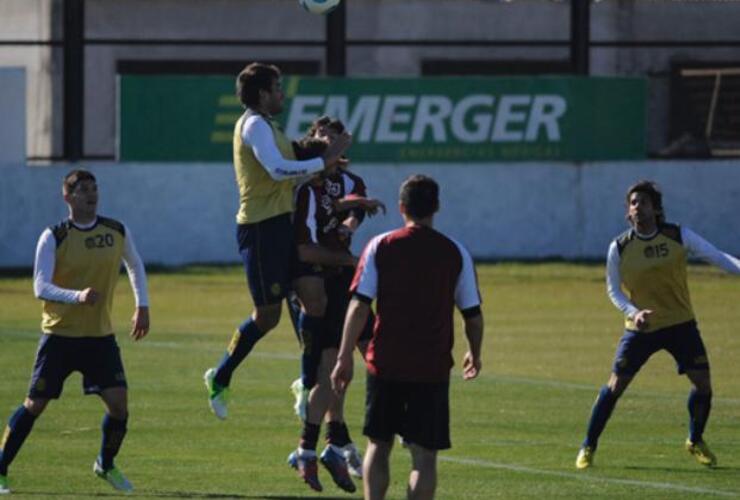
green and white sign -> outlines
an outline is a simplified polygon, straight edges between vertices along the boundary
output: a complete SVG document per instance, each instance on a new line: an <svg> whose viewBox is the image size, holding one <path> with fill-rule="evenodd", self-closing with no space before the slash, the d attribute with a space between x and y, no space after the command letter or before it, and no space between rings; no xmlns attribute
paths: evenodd
<svg viewBox="0 0 740 500"><path fill-rule="evenodd" d="M356 162L467 162L543 160L578 161L636 159L645 157L645 117L646 87L643 79L562 77L544 78L456 78L354 79L286 77L284 83L286 95L284 110L279 118L288 137L299 138L317 116L326 114L341 119L355 137L349 156ZM124 160L165 160L230 161L233 123L242 111L233 94L233 78L124 76L121 80L120 157ZM152 138L165 133L168 138L154 149L151 145ZM131 112L131 100L138 102L136 113ZM141 109L143 100L152 106Z"/></svg>

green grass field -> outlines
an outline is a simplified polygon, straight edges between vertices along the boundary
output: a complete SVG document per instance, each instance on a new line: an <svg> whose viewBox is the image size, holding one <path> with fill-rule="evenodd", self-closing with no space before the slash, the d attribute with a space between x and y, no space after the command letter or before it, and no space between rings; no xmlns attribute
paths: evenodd
<svg viewBox="0 0 740 500"><path fill-rule="evenodd" d="M453 449L440 454L438 499L619 497L642 498L686 498L740 495L740 306L740 280L705 267L692 267L689 278L694 304L712 364L715 399L706 439L718 456L719 468L703 469L682 448L687 432L687 379L676 376L672 358L663 352L653 357L621 400L601 441L595 469L577 473L573 465L597 389L606 381L621 328L621 316L606 298L602 266L567 264L502 264L478 266L486 325L482 376L464 383L456 366L451 387ZM153 328L148 338L134 345L125 335L133 306L126 277L119 283L115 319L130 385L130 431L117 462L136 486L136 496L144 498L347 498L321 470L324 494L313 494L284 462L297 443L299 423L293 414L289 384L298 374L298 347L286 316L235 374L229 420L220 422L208 411L202 373L219 359L235 326L252 310L240 267L195 268L149 275ZM98 450L102 407L96 397L82 397L78 373L68 379L62 399L50 405L13 464L9 477L17 497L39 498L63 495L69 498L116 496L108 485L92 476L91 467ZM30 277L1 277L0 282L0 417L4 422L25 395L38 336L40 303L32 297ZM364 375L360 368L348 397L348 420L354 439L364 448L361 430ZM409 465L408 452L397 446L393 453L390 498L403 498ZM464 342L458 327L456 357L459 363Z"/></svg>

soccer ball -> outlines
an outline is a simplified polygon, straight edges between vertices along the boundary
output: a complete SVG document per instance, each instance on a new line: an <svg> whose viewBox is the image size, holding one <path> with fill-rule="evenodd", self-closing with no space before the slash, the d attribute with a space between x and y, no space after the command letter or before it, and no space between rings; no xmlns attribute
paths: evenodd
<svg viewBox="0 0 740 500"><path fill-rule="evenodd" d="M342 0L299 0L299 4L306 10L314 14L327 14L336 8Z"/></svg>

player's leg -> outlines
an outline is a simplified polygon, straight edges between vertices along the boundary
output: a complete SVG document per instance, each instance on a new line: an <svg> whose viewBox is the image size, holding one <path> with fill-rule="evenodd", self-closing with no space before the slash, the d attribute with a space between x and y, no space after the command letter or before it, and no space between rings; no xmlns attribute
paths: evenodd
<svg viewBox="0 0 740 500"><path fill-rule="evenodd" d="M73 369L71 361L69 341L53 335L41 335L29 387L29 392L22 405L17 408L10 417L3 433L0 443L0 476L4 485L2 489L10 491L7 481L8 469L31 431L36 420L43 412L51 399L57 399L61 394L64 382Z"/></svg>
<svg viewBox="0 0 740 500"><path fill-rule="evenodd" d="M436 466L437 460L437 451L427 449L411 442L408 446L412 459L412 469L409 478L407 490L407 498L413 500L429 500L433 499L436 488L437 476Z"/></svg>
<svg viewBox="0 0 740 500"><path fill-rule="evenodd" d="M712 388L709 363L705 347L694 321L673 327L671 339L667 349L673 356L676 361L679 375L685 373L692 385L687 402L687 407L689 415L689 435L685 444L686 449L691 453L700 464L710 466L716 465L716 458L709 448L704 440L704 431L710 414L712 399Z"/></svg>
<svg viewBox="0 0 740 500"><path fill-rule="evenodd" d="M346 392L339 395L333 394L332 400L327 411L325 419L326 425L326 441L328 445L331 445L341 450L348 472L355 477L362 478L362 455L352 440L344 416L344 403Z"/></svg>
<svg viewBox="0 0 740 500"><path fill-rule="evenodd" d="M306 417L304 421L301 435L297 449L288 456L288 464L295 469L306 484L316 491L322 491L322 487L319 481L317 464L319 458L316 451L320 430L321 423L332 396L332 392L329 377L331 367L336 356L336 352L334 349L332 358L331 351L325 351L327 356L322 356L322 363L318 366L317 381L309 394ZM354 491L354 485L351 485L351 491ZM319 342L316 347L322 348ZM322 462L324 458L322 453Z"/></svg>
<svg viewBox="0 0 740 500"><path fill-rule="evenodd" d="M8 421L0 442L0 489L9 490L7 481L8 469L31 431L36 420L43 412L49 401L49 399L27 397L22 404L13 412Z"/></svg>
<svg viewBox="0 0 740 500"><path fill-rule="evenodd" d="M712 398L712 391L710 375L710 370L687 370L686 374L693 385L689 395L687 404L689 413L689 436L686 442L686 448L700 464L708 466L716 466L717 459L704 440L704 431L710 414Z"/></svg>
<svg viewBox="0 0 740 500"><path fill-rule="evenodd" d="M93 471L99 477L105 480L117 490L129 492L133 490L133 486L119 468L114 465L114 459L118 454L127 432L128 413L127 406L127 389L123 387L113 387L102 390L100 394L106 409L101 426L102 434L100 452L93 465Z"/></svg>
<svg viewBox="0 0 740 500"><path fill-rule="evenodd" d="M332 398L326 413L326 434L327 448L341 455L344 463L342 469L346 469L350 475L362 478L362 456L352 441L344 417L344 402L346 393L338 395L332 391ZM354 275L353 268L348 267L342 269L339 273L328 277L326 281L326 289L329 300L326 316L327 341L335 354L341 342L342 332L347 308L349 304L350 296L348 291ZM333 365L335 360L330 360L329 365Z"/></svg>
<svg viewBox="0 0 740 500"><path fill-rule="evenodd" d="M403 421L406 402L397 382L382 380L369 373L366 377L366 410L363 434L369 438L363 464L363 471L364 493L365 499L380 499L385 498L390 479L389 462L389 456L393 446L394 436L401 431Z"/></svg>
<svg viewBox="0 0 740 500"><path fill-rule="evenodd" d="M606 385L601 388L594 403L588 423L586 436L576 459L576 468L583 469L590 467L593 463L593 456L597 448L599 439L608 421L619 398L626 389L638 371L647 360L658 348L649 336L632 331L626 331L621 339L617 349L610 377Z"/></svg>
<svg viewBox="0 0 740 500"><path fill-rule="evenodd" d="M116 489L127 492L133 490L133 486L115 465L114 460L119 452L127 432L128 414L128 403L127 382L119 348L114 335L101 338L85 339L84 350L80 355L84 360L80 368L83 376L83 389L85 394L98 394L106 410L101 425L101 445L93 467L93 472Z"/></svg>
<svg viewBox="0 0 740 500"><path fill-rule="evenodd" d="M634 377L624 374L612 373L606 385L602 386L594 403L588 423L586 437L583 443L577 459L577 468L581 469L592 465L593 455L598 445L598 440L608 421L619 398Z"/></svg>
<svg viewBox="0 0 740 500"><path fill-rule="evenodd" d="M404 398L406 402L401 435L405 445L411 451L412 461L412 469L409 477L407 493L409 499L433 499L436 487L436 463L437 451L451 448L449 425L449 381L429 383L413 383L403 384Z"/></svg>
<svg viewBox="0 0 740 500"><path fill-rule="evenodd" d="M330 375L336 361L338 347L334 346L323 349L317 384L310 394L306 425L318 422L315 428L318 433L320 423L323 419L330 405L336 404L337 394L331 389ZM336 485L347 492L354 492L356 488L350 477L342 446L347 443L340 444L329 441L320 456L320 461L330 474ZM315 442L311 444L316 446Z"/></svg>
<svg viewBox="0 0 740 500"><path fill-rule="evenodd" d="M317 380L318 368L322 358L322 344L321 337L324 331L324 317L328 301L324 286L324 278L318 275L305 275L295 279L293 285L301 305L301 309L298 320L298 328L303 350L301 360L301 379L304 390L312 390Z"/></svg>
<svg viewBox="0 0 740 500"><path fill-rule="evenodd" d="M237 239L255 309L250 317L241 324L234 333L227 350L217 367L207 370L204 377L209 394L209 405L217 417L224 419L227 414L228 388L234 371L248 355L259 340L277 325L281 316L282 301L288 291L290 283L290 263L295 250L293 244L290 214L284 214L258 223L237 225Z"/></svg>
<svg viewBox="0 0 740 500"><path fill-rule="evenodd" d="M381 500L385 498L389 486L390 478L389 458L393 445L393 441L385 441L373 438L369 438L363 466L364 488L364 496L365 500Z"/></svg>

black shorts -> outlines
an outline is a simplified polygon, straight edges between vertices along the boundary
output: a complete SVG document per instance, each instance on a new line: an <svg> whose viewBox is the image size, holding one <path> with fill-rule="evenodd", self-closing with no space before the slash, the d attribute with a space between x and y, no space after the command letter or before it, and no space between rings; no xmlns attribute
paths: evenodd
<svg viewBox="0 0 740 500"><path fill-rule="evenodd" d="M349 289L353 279L355 271L353 267L342 267L338 272L331 274L327 273L324 279L324 286L328 301L324 319L324 331L321 344L323 349L340 347L345 317L350 302L351 296ZM360 342L371 339L374 317L371 311L365 326L358 340Z"/></svg>
<svg viewBox="0 0 740 500"><path fill-rule="evenodd" d="M83 377L83 390L85 394L98 394L105 389L116 387L127 387L124 368L117 343L113 334L103 337L64 337L56 335L43 334L40 339L28 394L32 398L57 399L61 394L65 380L74 371L79 371Z"/></svg>
<svg viewBox="0 0 740 500"><path fill-rule="evenodd" d="M451 447L449 431L449 381L435 383L390 381L381 379L368 373L367 377L366 412L363 434L371 438L386 442L392 442L394 435L399 434L406 443L412 443L430 450L443 450Z"/></svg>

